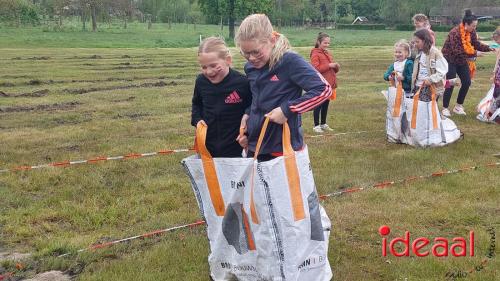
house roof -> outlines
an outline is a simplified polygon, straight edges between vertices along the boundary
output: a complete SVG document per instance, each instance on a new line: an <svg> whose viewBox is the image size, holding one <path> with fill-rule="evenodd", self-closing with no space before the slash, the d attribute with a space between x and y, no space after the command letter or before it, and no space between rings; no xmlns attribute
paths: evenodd
<svg viewBox="0 0 500 281"><path fill-rule="evenodd" d="M358 16L352 23L353 24L357 22L367 22L369 21L366 17L362 16Z"/></svg>
<svg viewBox="0 0 500 281"><path fill-rule="evenodd" d="M500 7L498 6L491 6L489 7L475 7L469 8L472 10L473 14L479 17L480 16L487 16L500 17ZM434 7L430 9L429 16L445 16L449 17L453 16L456 11L456 7L451 7L445 6L447 7ZM463 11L461 11L460 15L463 15Z"/></svg>

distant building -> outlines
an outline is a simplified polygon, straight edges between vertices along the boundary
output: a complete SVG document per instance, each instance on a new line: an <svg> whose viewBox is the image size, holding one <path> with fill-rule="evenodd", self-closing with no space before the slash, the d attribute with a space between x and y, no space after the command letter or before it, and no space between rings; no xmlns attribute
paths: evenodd
<svg viewBox="0 0 500 281"><path fill-rule="evenodd" d="M440 25L454 25L459 23L463 17L465 11L455 6L449 6L447 7L435 7L430 10L429 15L429 19L431 24ZM496 6L490 7L471 7L473 14L480 18L495 19L500 19L500 7Z"/></svg>
<svg viewBox="0 0 500 281"><path fill-rule="evenodd" d="M354 24L365 24L369 22L369 21L366 17L360 16L359 16L351 23Z"/></svg>

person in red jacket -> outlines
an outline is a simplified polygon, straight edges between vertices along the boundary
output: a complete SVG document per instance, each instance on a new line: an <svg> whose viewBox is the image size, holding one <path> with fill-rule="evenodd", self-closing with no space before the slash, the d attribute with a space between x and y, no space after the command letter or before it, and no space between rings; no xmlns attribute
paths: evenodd
<svg viewBox="0 0 500 281"><path fill-rule="evenodd" d="M332 55L327 51L330 44L330 37L327 33L320 32L318 35L315 46L311 51L310 56L311 63L317 71L321 73L321 74L330 85L333 90L332 97L329 99L334 100L336 97L336 90L337 85L336 80L336 74L339 70L340 67L338 63L334 62ZM314 126L313 131L317 133L322 133L325 131L333 131L326 123L326 118L329 104L329 100L327 100L315 109L314 110ZM319 119L321 114L321 120Z"/></svg>

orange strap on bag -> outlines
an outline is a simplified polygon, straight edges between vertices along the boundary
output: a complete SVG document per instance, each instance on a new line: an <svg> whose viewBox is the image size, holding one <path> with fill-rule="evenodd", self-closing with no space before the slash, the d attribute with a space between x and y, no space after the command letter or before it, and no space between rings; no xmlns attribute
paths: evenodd
<svg viewBox="0 0 500 281"><path fill-rule="evenodd" d="M433 128L434 130L438 129L437 114L436 90L436 88L432 85L430 86L431 94L431 110L432 114Z"/></svg>
<svg viewBox="0 0 500 281"><path fill-rule="evenodd" d="M402 83L400 82L397 87L394 108L392 116L395 117L399 117L401 108L402 100L403 96L403 92Z"/></svg>
<svg viewBox="0 0 500 281"><path fill-rule="evenodd" d="M301 191L300 184L300 180L296 161L295 152L292 147L290 129L287 123L283 123L283 133L282 137L283 153L285 164L286 173L287 177L292 207L295 221L301 220L305 218L305 213ZM254 156L254 160L256 160L269 122L269 118L266 118L260 133ZM253 216L252 208L254 208L253 201L253 194L251 200L251 210L252 220L254 219Z"/></svg>
<svg viewBox="0 0 500 281"><path fill-rule="evenodd" d="M224 216L225 212L225 205L216 171L214 162L212 157L206 147L207 126L203 124L199 123L196 128L195 149L199 154L201 158L203 165L205 177L211 200L217 216Z"/></svg>
<svg viewBox="0 0 500 281"><path fill-rule="evenodd" d="M290 128L287 123L283 123L283 134L282 139L284 158L287 177L293 212L295 221L301 220L305 218L305 214L300 184L300 181L298 169L296 161L295 152L292 147L291 142Z"/></svg>
<svg viewBox="0 0 500 281"><path fill-rule="evenodd" d="M412 118L411 123L411 127L412 129L416 129L416 122L418 107L419 96L420 94L421 88L419 88L419 89L415 95L414 94L413 101Z"/></svg>
<svg viewBox="0 0 500 281"><path fill-rule="evenodd" d="M433 129L438 129L437 114L436 90L433 85L430 86L431 94L431 109L432 115ZM412 114L411 127L412 129L416 129L416 124L418 108L418 104L421 87L414 96L413 99L413 107Z"/></svg>

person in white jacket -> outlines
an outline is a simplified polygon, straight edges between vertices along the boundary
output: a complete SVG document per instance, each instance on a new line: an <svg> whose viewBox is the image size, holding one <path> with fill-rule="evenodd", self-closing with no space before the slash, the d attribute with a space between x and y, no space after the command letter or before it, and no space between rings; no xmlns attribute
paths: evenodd
<svg viewBox="0 0 500 281"><path fill-rule="evenodd" d="M432 43L432 39L431 35L427 29L420 29L414 33L414 42L418 52L413 65L412 92L415 93L420 89L419 100L427 102L431 100L431 95L430 86L433 85L436 89L436 93L439 97L444 93L444 89L446 74L448 70L448 63L442 54Z"/></svg>

